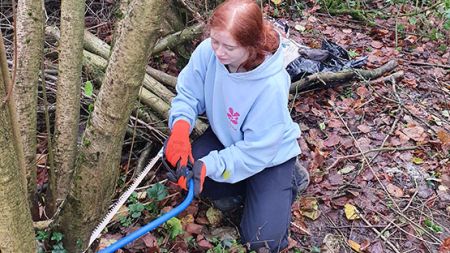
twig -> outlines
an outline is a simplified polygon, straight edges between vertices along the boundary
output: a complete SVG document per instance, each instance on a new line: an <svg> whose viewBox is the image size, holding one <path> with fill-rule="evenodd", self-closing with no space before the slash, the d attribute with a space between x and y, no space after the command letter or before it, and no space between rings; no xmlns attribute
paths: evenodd
<svg viewBox="0 0 450 253"><path fill-rule="evenodd" d="M394 73L385 77L384 77L369 81L370 84L373 84L381 82L385 82L398 79L402 77L404 74L404 72L402 71L398 71Z"/></svg>
<svg viewBox="0 0 450 253"><path fill-rule="evenodd" d="M397 224L393 221L389 221L388 217L387 217L379 212L375 210L370 210L373 211L385 219L386 219L392 224L404 233L421 241L425 243L436 244L438 244L437 243L426 240L411 233L405 230L399 225ZM418 228L422 231L427 231L420 227Z"/></svg>
<svg viewBox="0 0 450 253"><path fill-rule="evenodd" d="M357 143L357 141L347 124L347 123L342 117L342 116L338 110L334 107L333 108L334 110L340 119L343 123L347 130L351 136L363 159L367 164L367 165L371 171L374 176L380 184L382 188L385 192L389 198L399 211L400 209L397 204L392 197L390 193L389 193L384 185L379 178L377 174L372 167L369 162L363 151L361 149Z"/></svg>
<svg viewBox="0 0 450 253"><path fill-rule="evenodd" d="M380 148L383 148L387 140L394 132L400 119L403 114L403 108L401 105L403 104L398 94L397 93L396 86L396 82L394 77L390 77L393 78L390 80L392 84L392 88L394 93L397 98L398 102L398 106L399 110L400 110L396 116L391 128L386 136L383 140L382 144L381 144ZM380 154L378 153L369 161L371 162ZM374 90L373 87L372 90Z"/></svg>
<svg viewBox="0 0 450 253"><path fill-rule="evenodd" d="M428 66L433 67L437 67L446 69L450 69L450 65L436 64L429 63L423 62L410 61L406 60L401 60L404 62L409 63L413 65Z"/></svg>
<svg viewBox="0 0 450 253"><path fill-rule="evenodd" d="M307 230L299 226L293 222L290 222L291 224L292 225L306 234L310 236L311 236L311 233Z"/></svg>
<svg viewBox="0 0 450 253"><path fill-rule="evenodd" d="M407 216L403 213L383 203L382 204L391 209L395 212L400 215L410 223L417 227L418 228L422 231L423 231L429 236L437 242L437 243L442 244L442 241L431 233L425 229L423 227L412 220Z"/></svg>
<svg viewBox="0 0 450 253"><path fill-rule="evenodd" d="M402 212L406 212L407 210L410 206L416 195L418 194L419 190L418 188L416 179L414 179L414 183L415 183L416 190L406 206L402 211Z"/></svg>
<svg viewBox="0 0 450 253"><path fill-rule="evenodd" d="M417 146L411 146L409 147L391 148L387 147L383 148L384 147L369 150L365 151L361 151L361 153L344 156L338 157L336 159L330 166L326 168L326 171L328 171L335 166L342 160L352 158L358 157L366 154L374 152L389 151L399 151L412 150L417 149Z"/></svg>
<svg viewBox="0 0 450 253"><path fill-rule="evenodd" d="M419 14L424 13L430 10L434 9L445 2L441 1L437 1L437 2L427 8L420 9L419 11L416 11L399 15L399 17L411 16L415 16Z"/></svg>
<svg viewBox="0 0 450 253"><path fill-rule="evenodd" d="M17 37L16 22L17 22L15 1L12 1L13 22L13 50L14 48L13 57L14 61L13 63L13 67L11 83L8 85L8 89L7 94L2 103L1 107L3 107L10 98L12 96L14 84L15 84L17 69Z"/></svg>
<svg viewBox="0 0 450 253"><path fill-rule="evenodd" d="M183 0L179 0L178 2L182 4L188 11L192 13L192 14L195 18L196 19L199 21L204 21L204 18L200 15L198 11L195 10L191 7Z"/></svg>
<svg viewBox="0 0 450 253"><path fill-rule="evenodd" d="M395 247L390 240L389 240L381 233L374 227L372 225L356 208L356 211L361 219L369 226L370 226L373 231L382 239L389 245L394 252L399 253L401 252Z"/></svg>

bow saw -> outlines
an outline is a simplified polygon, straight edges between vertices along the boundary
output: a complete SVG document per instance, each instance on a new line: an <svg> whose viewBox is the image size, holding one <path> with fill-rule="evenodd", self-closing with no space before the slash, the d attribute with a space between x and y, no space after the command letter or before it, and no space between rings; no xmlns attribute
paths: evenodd
<svg viewBox="0 0 450 253"><path fill-rule="evenodd" d="M178 214L188 207L192 201L194 196L194 184L192 178L189 182L189 187L188 194L184 201L179 205L156 219L137 230L119 240L106 248L98 252L100 253L107 253L114 252L129 243L144 235ZM97 239L103 230L108 224L113 217L134 191L158 160L162 159L164 165L163 151L164 147L159 150L156 156L155 156L127 189L112 206L107 214L97 226L91 234L91 235L87 249L91 246L93 242ZM171 171L170 167L166 167Z"/></svg>

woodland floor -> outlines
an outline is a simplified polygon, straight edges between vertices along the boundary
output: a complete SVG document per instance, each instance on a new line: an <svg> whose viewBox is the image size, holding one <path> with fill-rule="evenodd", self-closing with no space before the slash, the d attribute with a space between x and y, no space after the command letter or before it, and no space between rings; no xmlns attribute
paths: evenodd
<svg viewBox="0 0 450 253"><path fill-rule="evenodd" d="M279 13L291 26L291 39L313 48L318 48L322 39L326 38L342 46L356 56L368 56L367 69L378 67L392 59L398 60L399 65L394 71L403 71L403 76L393 81L355 81L336 88L313 91L293 95L290 104L293 119L300 124L302 130L300 159L311 175L311 184L293 205L289 252L439 252L450 252L450 63L448 30L447 37L432 36L426 25L412 24L410 16L404 14L412 12L412 6L403 5L398 17L374 20L376 25L369 26L366 22L357 21L346 15L332 17L313 7L303 11L301 17L290 17L283 12ZM165 226L127 246L124 252L239 252L243 249L236 242L238 238L236 227L238 219L235 215L221 217L207 202L195 200L193 204L179 216L179 220ZM109 226L109 231L100 240L100 244L105 244L155 218L150 206L138 212L131 205L139 202L139 196L128 204L127 214L137 213L138 219L119 218ZM103 3L101 7L93 5L87 11L86 26L98 36L107 41L111 39L112 25L108 4ZM157 204L156 208L169 209L179 203L183 197L174 187L167 183L162 169L155 172L140 191L145 191L149 185L158 182L162 184L161 192L168 191ZM170 53L164 53L152 62L153 66L174 75L180 70L176 65L177 57ZM122 182L124 186L141 149L136 144L130 167L128 164L128 153L124 155ZM399 6L389 5L382 12L393 13ZM429 14L427 20L437 26L441 21ZM177 231L177 221L181 224L183 230ZM266 7L267 13L273 13L273 8ZM129 144L123 147L129 152ZM51 17L58 13L47 13Z"/></svg>

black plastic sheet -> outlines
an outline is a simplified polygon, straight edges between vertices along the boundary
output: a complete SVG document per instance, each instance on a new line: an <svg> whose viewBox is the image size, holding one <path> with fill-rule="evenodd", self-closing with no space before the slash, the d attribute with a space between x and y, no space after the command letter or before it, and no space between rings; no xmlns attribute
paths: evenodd
<svg viewBox="0 0 450 253"><path fill-rule="evenodd" d="M322 41L321 49L317 49L303 48L299 49L300 56L298 57L287 65L286 69L290 76L292 83L306 76L320 72L338 72L346 69L359 68L366 64L367 60L367 56L362 57L357 59L351 60L348 53L345 49L333 42L326 40Z"/></svg>

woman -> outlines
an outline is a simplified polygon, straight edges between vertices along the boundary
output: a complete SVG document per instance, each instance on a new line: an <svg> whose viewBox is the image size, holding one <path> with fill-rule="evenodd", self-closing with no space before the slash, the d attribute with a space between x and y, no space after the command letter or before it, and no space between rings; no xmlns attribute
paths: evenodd
<svg viewBox="0 0 450 253"><path fill-rule="evenodd" d="M280 36L270 25L265 23L259 6L252 0L227 0L215 9L209 22L210 37L201 43L193 53L188 64L181 72L178 78L177 89L178 95L173 99L169 119L171 134L166 144L165 153L167 161L174 166L186 166L189 162L193 163L192 174L186 176L181 168L177 173L177 181L182 188L187 189L186 182L193 176L196 196L205 197L213 200L234 200L242 196L244 207L240 227L241 239L254 250L277 252L286 247L291 214L291 204L301 183L305 188L308 181L307 172L303 170L299 180L296 176L295 162L300 150L297 139L300 135L299 125L292 121L288 108L288 96L290 79L283 66L283 57L280 45ZM190 146L189 135L198 116L205 112L211 127Z"/></svg>

